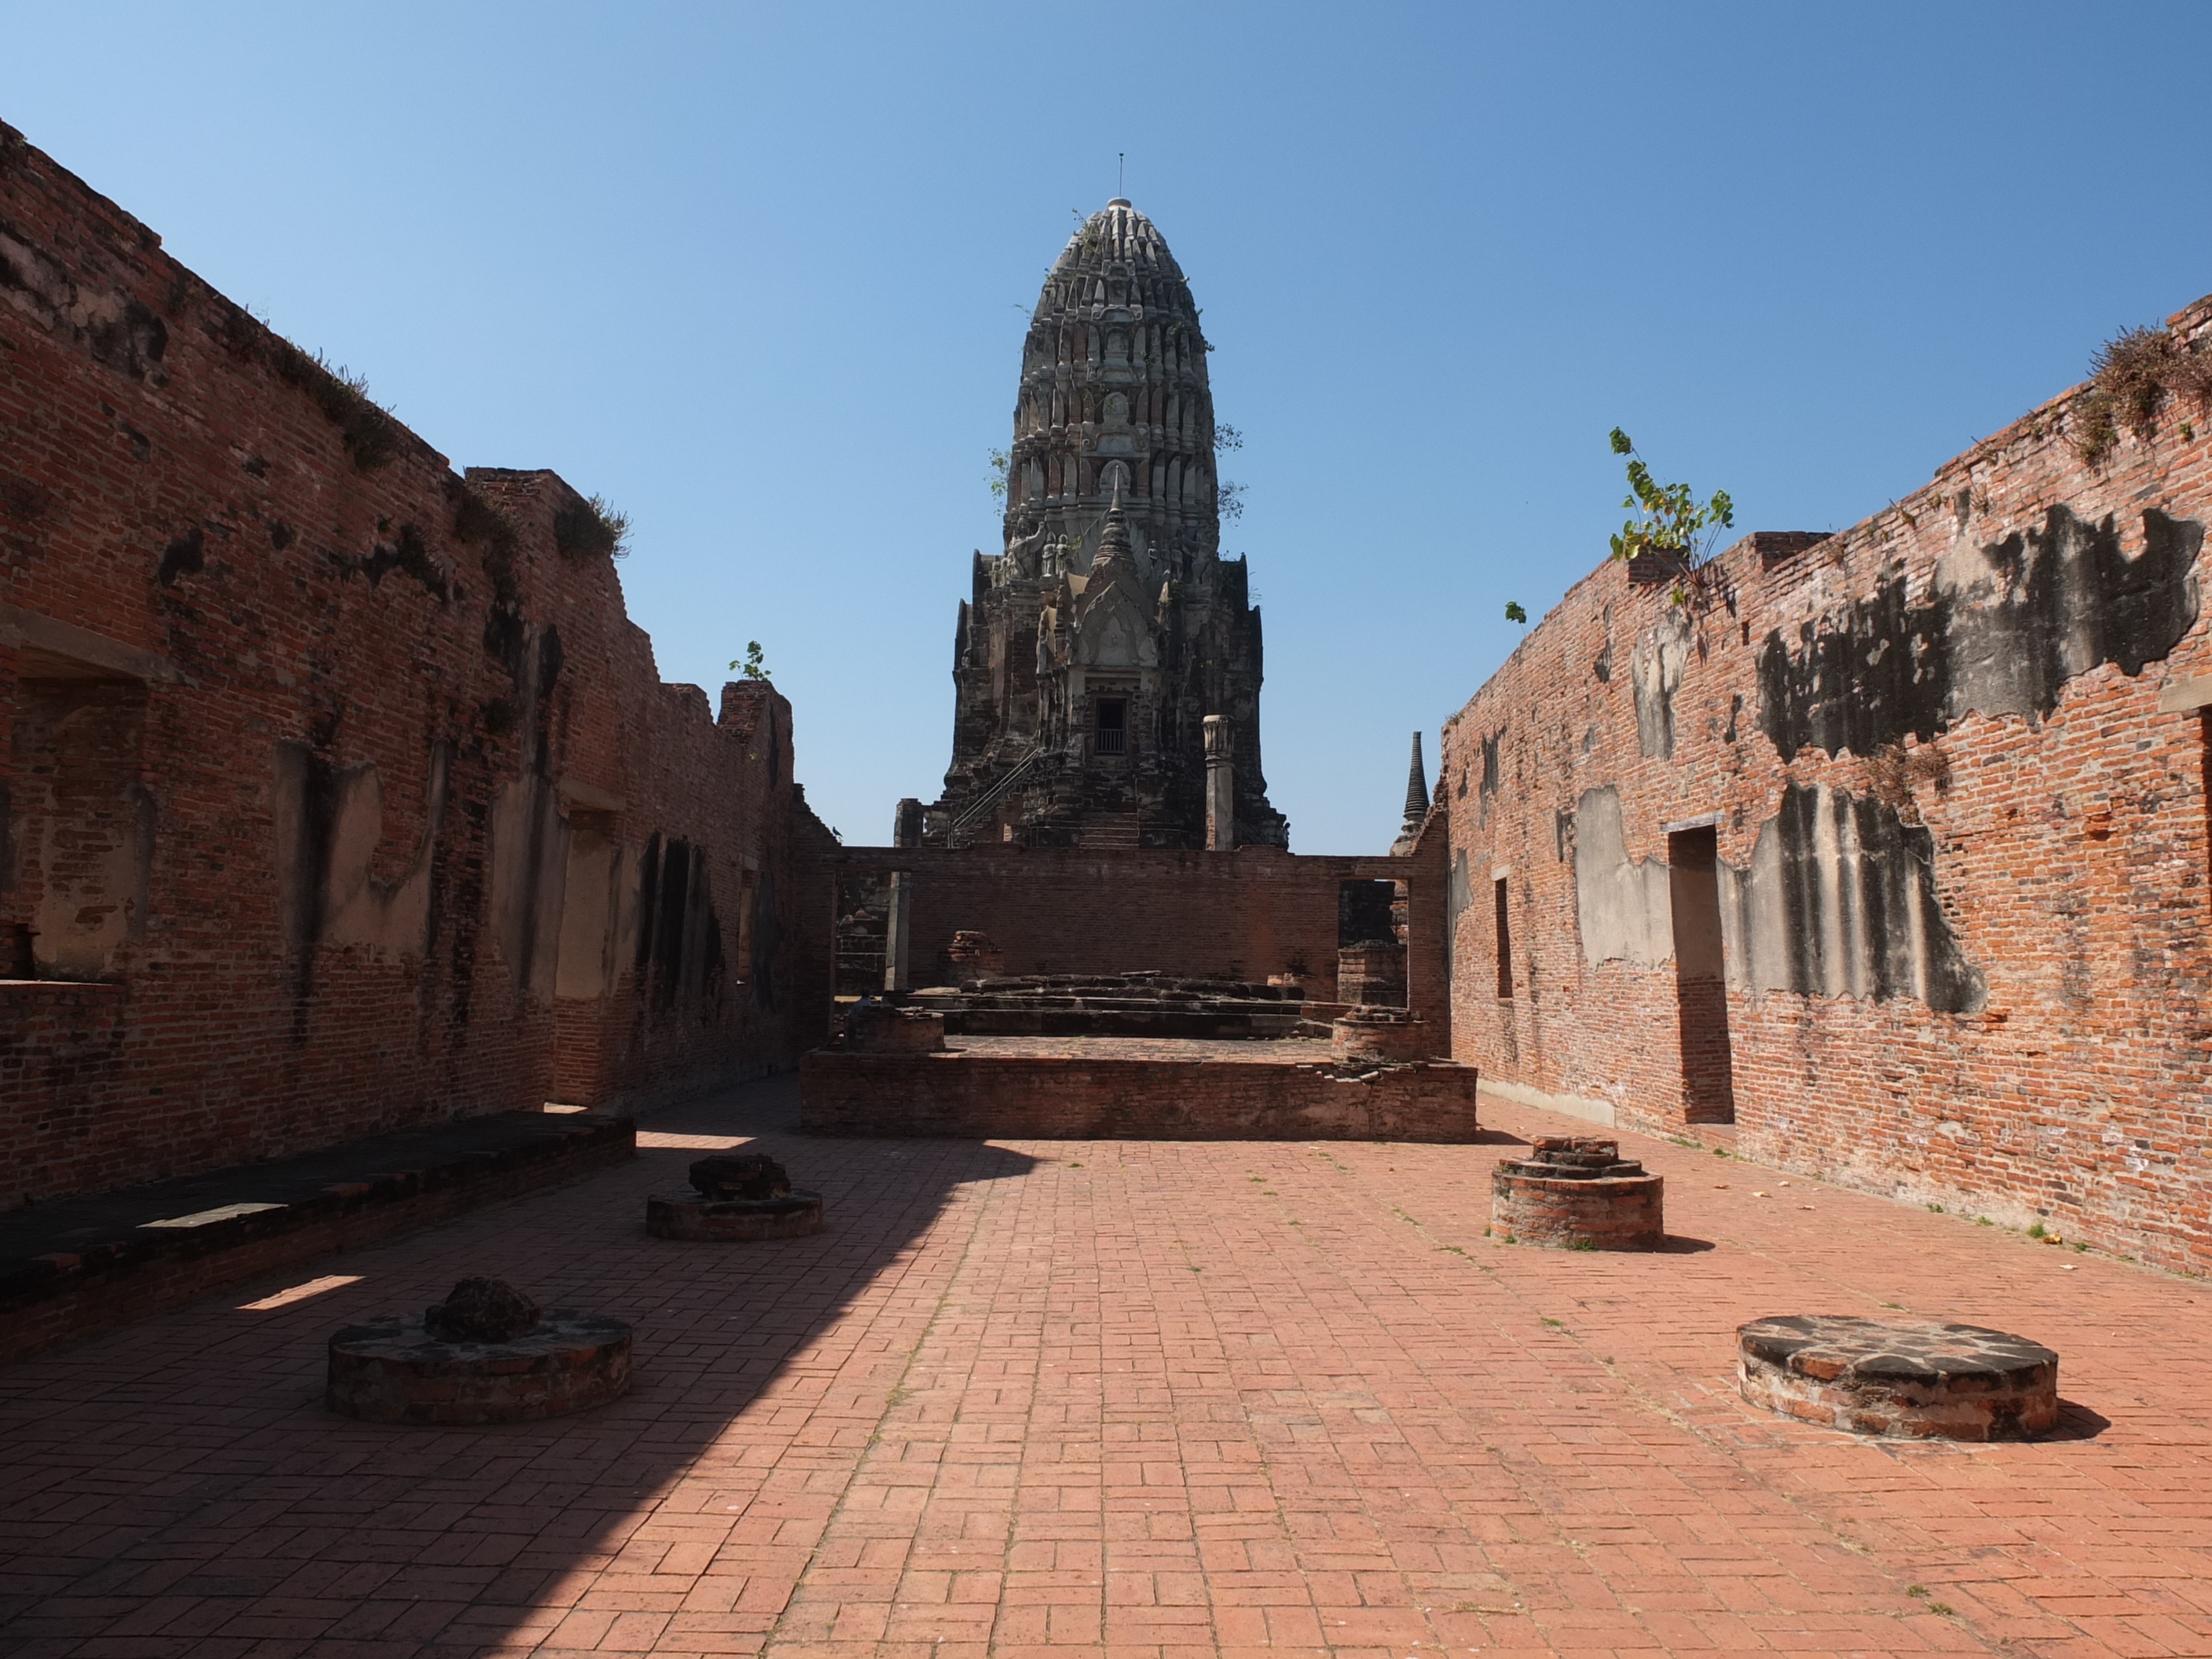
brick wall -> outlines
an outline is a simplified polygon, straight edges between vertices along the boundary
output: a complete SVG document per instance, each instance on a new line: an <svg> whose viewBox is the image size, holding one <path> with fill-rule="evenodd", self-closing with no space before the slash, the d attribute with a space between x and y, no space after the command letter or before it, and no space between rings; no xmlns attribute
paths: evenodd
<svg viewBox="0 0 2212 1659"><path fill-rule="evenodd" d="M942 960L957 931L980 931L1003 951L1007 975L1146 970L1261 980L1295 969L1310 974L1309 994L1316 1001L1335 1000L1342 891L1346 882L1401 881L1414 896L1412 914L1425 921L1443 907L1446 848L1440 815L1434 831L1403 858L1301 856L1263 846L1223 853L1127 849L1031 848L997 844L957 849L840 848L835 856L849 878L898 868L911 876L912 979L918 986L951 979ZM1449 1015L1441 931L1416 921L1407 945L1410 1005L1433 1024L1442 1041Z"/></svg>
<svg viewBox="0 0 2212 1659"><path fill-rule="evenodd" d="M1451 1065L1394 1066L1345 1078L1313 1065L1266 1060L1121 1060L967 1054L853 1054L826 1048L801 1060L802 1128L805 1133L843 1135L1069 1139L1153 1138L1171 1139L1285 1139L1468 1142L1476 1137L1477 1076L1473 1069Z"/></svg>
<svg viewBox="0 0 2212 1659"><path fill-rule="evenodd" d="M2169 1266L2212 1269L2212 1131L2209 1131L2207 732L2192 680L2212 672L2202 532L2212 515L2205 410L2179 399L2092 466L2078 453L2088 416L2078 387L1946 465L1930 483L1836 537L1748 537L1683 591L1607 563L1575 587L1449 724L1439 799L1449 808L1455 1054L1519 1097L1646 1129L1734 1116L1743 1149L1795 1170L2022 1226L2032 1222ZM2177 339L2203 336L2212 302L2173 319ZM1511 994L1497 994L1499 927L1510 939Z"/></svg>
<svg viewBox="0 0 2212 1659"><path fill-rule="evenodd" d="M11 1153L0 1202L129 1183L455 1115L533 1106L553 1092L587 1104L642 1099L791 1060L823 1030L828 963L795 919L815 912L828 840L793 783L791 707L766 684L728 687L718 714L696 688L660 684L647 637L626 618L613 562L577 493L549 471L453 471L425 444L161 252L158 237L7 131L0 133L0 1141Z"/></svg>

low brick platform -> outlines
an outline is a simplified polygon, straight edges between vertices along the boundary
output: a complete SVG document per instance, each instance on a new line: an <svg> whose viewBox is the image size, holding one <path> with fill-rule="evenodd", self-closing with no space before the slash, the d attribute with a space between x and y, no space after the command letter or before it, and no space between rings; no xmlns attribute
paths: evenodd
<svg viewBox="0 0 2212 1659"><path fill-rule="evenodd" d="M948 1036L1202 1039L1274 1039L1297 1036L1305 1022L1302 987L1134 971L1119 975L996 976L915 992L911 1006L941 1012Z"/></svg>
<svg viewBox="0 0 2212 1659"><path fill-rule="evenodd" d="M803 1237L820 1230L823 1218L823 1202L820 1194L795 1188L786 1196L764 1199L711 1199L687 1188L647 1197L647 1231L653 1237L690 1242L742 1242Z"/></svg>
<svg viewBox="0 0 2212 1659"><path fill-rule="evenodd" d="M2051 1428L2057 1418L2057 1353L2021 1337L1975 1326L1928 1320L1876 1320L1849 1316L1800 1316L1758 1319L1738 1328L1739 1380L1745 1399L1780 1413L1863 1434L1972 1441L2022 1440Z"/></svg>
<svg viewBox="0 0 2212 1659"><path fill-rule="evenodd" d="M1663 1178L1646 1173L1641 1163L1620 1158L1618 1141L1580 1137L1539 1137L1523 1158L1500 1160L1492 1172L1492 1226L1497 1235L1513 1242L1567 1249L1651 1251L1664 1244Z"/></svg>
<svg viewBox="0 0 2212 1659"><path fill-rule="evenodd" d="M546 1314L535 1329L502 1341L448 1341L427 1331L422 1316L380 1319L342 1329L329 1342L325 1403L335 1413L368 1421L422 1425L458 1426L539 1420L602 1405L627 1393L631 1382L632 1328L616 1319L558 1309Z"/></svg>
<svg viewBox="0 0 2212 1659"><path fill-rule="evenodd" d="M626 1116L517 1112L501 1114L343 1144L310 1154L21 1210L0 1218L0 1363L6 1363L191 1299L228 1284L333 1251L357 1248L626 1160L635 1155L635 1122Z"/></svg>
<svg viewBox="0 0 2212 1659"><path fill-rule="evenodd" d="M1310 1041L1206 1042L1107 1039L1076 1042L1002 1038L961 1044L936 1054L870 1054L817 1049L800 1061L801 1131L817 1134L997 1139L1329 1139L1466 1142L1478 1135L1475 1069L1442 1062L1390 1066L1334 1060L1326 1043Z"/></svg>

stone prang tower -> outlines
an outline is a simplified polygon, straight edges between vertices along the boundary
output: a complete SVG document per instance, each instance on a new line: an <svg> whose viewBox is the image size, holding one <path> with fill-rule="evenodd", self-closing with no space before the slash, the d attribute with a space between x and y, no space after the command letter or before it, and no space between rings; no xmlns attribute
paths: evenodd
<svg viewBox="0 0 2212 1659"><path fill-rule="evenodd" d="M1287 845L1286 821L1267 804L1261 762L1261 620L1249 601L1245 562L1221 559L1214 422L1202 332L1188 286L1152 222L1117 198L1076 232L1047 277L1025 340L1006 484L1003 551L975 557L972 598L959 607L954 672L957 698L953 751L943 798L928 814L927 839L933 842L1195 848L1207 845L1207 716L1217 716L1215 768L1234 801L1234 824L1216 827L1216 844Z"/></svg>

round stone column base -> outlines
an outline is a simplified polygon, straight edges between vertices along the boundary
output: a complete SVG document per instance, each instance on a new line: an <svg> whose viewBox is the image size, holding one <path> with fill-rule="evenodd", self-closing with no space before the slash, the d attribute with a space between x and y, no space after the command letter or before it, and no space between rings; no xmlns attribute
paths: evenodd
<svg viewBox="0 0 2212 1659"><path fill-rule="evenodd" d="M325 1402L333 1412L372 1422L453 1426L537 1420L593 1407L625 1394L631 1382L631 1327L619 1320L556 1309L526 1334L500 1342L448 1341L429 1335L421 1316L380 1319L342 1329L330 1341Z"/></svg>
<svg viewBox="0 0 2212 1659"><path fill-rule="evenodd" d="M1876 1320L1849 1316L1794 1316L1759 1319L1738 1328L1739 1374L1742 1395L1753 1403L1802 1420L1869 1435L1980 1441L2027 1439L2051 1428L2057 1417L2057 1353L2018 1336L1982 1328L1929 1320Z"/></svg>
<svg viewBox="0 0 2212 1659"><path fill-rule="evenodd" d="M796 1188L785 1196L766 1199L708 1198L689 1188L647 1197L647 1231L654 1237L695 1242L740 1242L802 1237L819 1231L823 1220L823 1201L820 1194Z"/></svg>

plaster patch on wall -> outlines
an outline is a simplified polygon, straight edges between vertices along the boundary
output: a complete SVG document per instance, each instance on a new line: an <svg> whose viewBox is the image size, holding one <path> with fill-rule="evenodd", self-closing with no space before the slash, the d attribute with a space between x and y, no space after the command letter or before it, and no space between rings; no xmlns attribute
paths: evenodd
<svg viewBox="0 0 2212 1659"><path fill-rule="evenodd" d="M373 764L348 769L337 775L320 914L325 919L322 938L333 944L366 945L392 953L422 954L428 950L433 855L444 818L448 765L447 746L441 741L430 746L423 826L408 867L395 881L374 875L374 854L386 839L384 796L377 769Z"/></svg>
<svg viewBox="0 0 2212 1659"><path fill-rule="evenodd" d="M1674 741L1673 701L1690 655L1692 631L1689 617L1680 610L1671 611L1639 637L1632 653L1631 673L1641 752L1647 757L1667 758L1673 755Z"/></svg>
<svg viewBox="0 0 2212 1659"><path fill-rule="evenodd" d="M1665 963L1674 951L1668 872L1662 860L1632 860L1627 852L1619 790L1608 786L1584 792L1577 807L1574 864L1577 918L1585 961L1593 966L1614 958L1651 968Z"/></svg>
<svg viewBox="0 0 2212 1659"><path fill-rule="evenodd" d="M1793 783L1784 790L1777 815L1762 824L1747 872L1723 863L1720 872L1727 973L1734 988L1862 999L1915 998L1938 1012L1975 1012L1986 1001L1986 980L1965 958L1936 896L1931 832L1904 823L1894 808L1870 798Z"/></svg>

